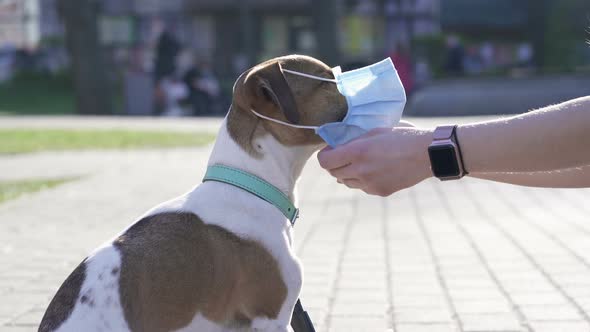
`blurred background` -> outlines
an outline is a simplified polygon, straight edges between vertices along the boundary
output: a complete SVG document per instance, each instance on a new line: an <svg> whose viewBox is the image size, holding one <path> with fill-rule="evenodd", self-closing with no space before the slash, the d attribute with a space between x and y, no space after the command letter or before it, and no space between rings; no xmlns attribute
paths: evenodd
<svg viewBox="0 0 590 332"><path fill-rule="evenodd" d="M590 0L0 0L0 331L35 331L53 294L82 257L157 204L186 191L202 179L215 135L229 106L233 83L242 71L271 57L293 53L306 54L347 70L392 57L409 97L404 114L418 126L431 127L443 123L469 123L525 111L590 94ZM319 331L529 331L590 331L590 239L588 190L542 190L490 184L472 179L443 185L434 179L382 201L340 186L312 160L302 176L300 205L304 214L297 227L296 249L305 264L306 279L302 297Z"/></svg>
<svg viewBox="0 0 590 332"><path fill-rule="evenodd" d="M469 115L519 113L537 107L590 93L590 48L588 44L590 20L590 0L190 0L0 0L0 113L5 114L60 114L194 116L224 115L230 103L232 84L240 73L255 64L275 56L296 53L314 56L332 66L341 65L345 70L363 66L388 57L393 59L410 98L406 115Z"/></svg>

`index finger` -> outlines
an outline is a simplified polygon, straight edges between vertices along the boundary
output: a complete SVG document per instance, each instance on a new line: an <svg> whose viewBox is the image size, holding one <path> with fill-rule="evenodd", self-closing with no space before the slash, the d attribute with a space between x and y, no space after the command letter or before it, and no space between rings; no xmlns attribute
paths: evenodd
<svg viewBox="0 0 590 332"><path fill-rule="evenodd" d="M327 147L319 152L317 157L321 167L327 170L330 170L342 167L350 164L353 158L352 155L346 145L345 145L334 148Z"/></svg>

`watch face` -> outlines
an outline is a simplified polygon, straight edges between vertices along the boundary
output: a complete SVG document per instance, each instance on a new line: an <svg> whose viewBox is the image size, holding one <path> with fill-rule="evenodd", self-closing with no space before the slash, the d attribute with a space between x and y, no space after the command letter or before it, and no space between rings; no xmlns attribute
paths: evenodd
<svg viewBox="0 0 590 332"><path fill-rule="evenodd" d="M428 150L431 162L432 170L434 175L439 178L452 177L460 175L460 171L454 146L449 144L450 145L438 145L430 146Z"/></svg>

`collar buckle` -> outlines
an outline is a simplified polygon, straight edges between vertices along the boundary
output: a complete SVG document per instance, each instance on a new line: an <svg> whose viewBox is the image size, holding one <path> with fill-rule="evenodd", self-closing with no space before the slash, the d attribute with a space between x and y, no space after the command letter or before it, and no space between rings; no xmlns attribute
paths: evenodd
<svg viewBox="0 0 590 332"><path fill-rule="evenodd" d="M299 217L300 213L300 212L299 208L296 208L292 218L290 221L292 227L296 226L295 225L295 223Z"/></svg>

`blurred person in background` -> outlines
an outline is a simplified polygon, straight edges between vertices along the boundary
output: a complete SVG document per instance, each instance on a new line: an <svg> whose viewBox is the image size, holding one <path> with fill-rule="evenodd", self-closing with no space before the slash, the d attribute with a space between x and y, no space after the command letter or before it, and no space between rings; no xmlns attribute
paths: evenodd
<svg viewBox="0 0 590 332"><path fill-rule="evenodd" d="M482 61L482 63L484 71L492 68L494 64L494 57L495 51L494 47L492 43L488 41L482 43L479 49L480 57Z"/></svg>
<svg viewBox="0 0 590 332"><path fill-rule="evenodd" d="M522 67L529 67L532 65L534 54L533 48L531 44L526 42L525 42L518 44L517 53L517 57L518 65Z"/></svg>
<svg viewBox="0 0 590 332"><path fill-rule="evenodd" d="M176 71L176 59L181 50L181 45L170 31L165 27L164 27L158 39L156 46L154 70L155 81L158 82L164 78L174 74Z"/></svg>
<svg viewBox="0 0 590 332"><path fill-rule="evenodd" d="M459 37L452 35L447 38L446 43L447 50L446 59L445 69L448 75L455 76L462 76L464 73L464 62L465 54L463 46L459 38Z"/></svg>
<svg viewBox="0 0 590 332"><path fill-rule="evenodd" d="M483 63L477 46L469 46L467 49L467 53L465 57L464 64L464 68L466 73L470 75L475 75L483 73Z"/></svg>
<svg viewBox="0 0 590 332"><path fill-rule="evenodd" d="M175 37L161 21L156 21L155 26L156 34L158 35L155 47L155 56L153 70L154 76L156 107L156 112L161 113L167 106L171 96L166 96L166 91L171 91L163 86L164 80L173 80L173 77L176 73L176 69L177 57L181 50L181 45ZM166 82L168 87L170 82Z"/></svg>
<svg viewBox="0 0 590 332"><path fill-rule="evenodd" d="M220 94L220 87L219 82L215 74L209 61L196 59L194 62L199 64L197 66L193 66L183 75L183 81L188 90L188 100L191 107L191 115L209 115L215 113L215 103Z"/></svg>
<svg viewBox="0 0 590 332"><path fill-rule="evenodd" d="M34 72L39 70L40 51L36 48L30 47L23 47L16 50L16 66L18 71Z"/></svg>
<svg viewBox="0 0 590 332"><path fill-rule="evenodd" d="M560 104L508 118L456 126L454 132L456 160L464 172L450 179L458 179L465 175L476 178L512 184L537 187L570 188L590 187L590 95ZM382 128L376 129L357 139L335 148L326 148L318 154L319 164L340 182L351 188L360 189L370 194L385 196L413 186L433 176L428 152L430 144L434 142L434 128L415 128L411 127ZM452 163L449 159L444 166L451 168Z"/></svg>
<svg viewBox="0 0 590 332"><path fill-rule="evenodd" d="M163 110L162 115L165 116L177 117L185 115L184 110L182 106L182 101L188 97L189 92L183 81L179 79L177 75L170 75L160 81L160 87L163 93L164 97L164 106Z"/></svg>
<svg viewBox="0 0 590 332"><path fill-rule="evenodd" d="M8 44L0 47L0 82L4 82L10 80L14 74L17 70L16 65L16 49L12 44Z"/></svg>
<svg viewBox="0 0 590 332"><path fill-rule="evenodd" d="M432 78L432 74L428 60L424 58L419 58L416 60L415 71L415 84L416 82L415 88L418 89L426 85Z"/></svg>
<svg viewBox="0 0 590 332"><path fill-rule="evenodd" d="M411 95L414 88L414 84L413 69L411 58L409 54L408 48L403 44L399 43L396 47L394 52L390 56L390 57L394 64L407 95Z"/></svg>

